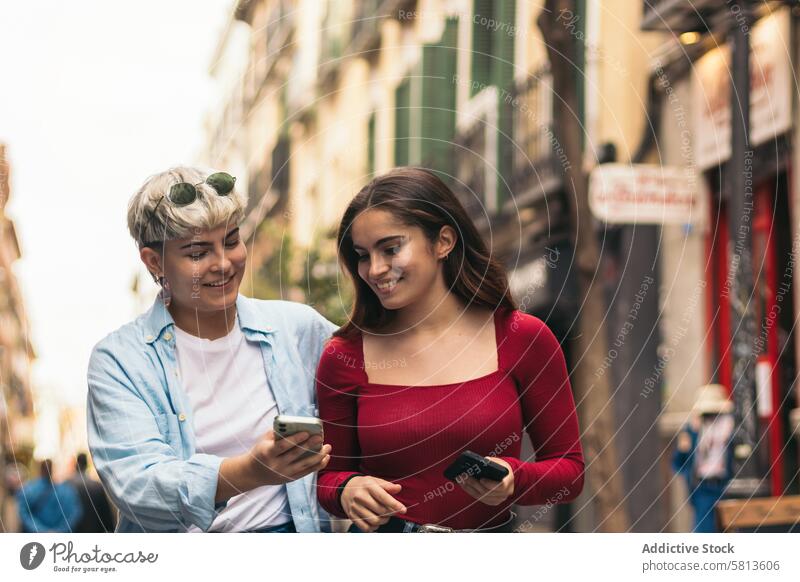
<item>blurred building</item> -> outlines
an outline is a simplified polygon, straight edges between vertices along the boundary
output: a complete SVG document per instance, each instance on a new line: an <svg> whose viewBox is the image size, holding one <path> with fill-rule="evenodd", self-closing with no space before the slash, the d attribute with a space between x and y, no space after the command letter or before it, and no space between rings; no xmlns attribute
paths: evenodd
<svg viewBox="0 0 800 582"><path fill-rule="evenodd" d="M10 195L10 166L4 144L0 144L0 477L4 478L0 484L0 516L6 524L9 518L6 513L8 497L7 480L16 470L15 465L28 466L32 459L34 440L33 400L31 391L30 368L35 355L29 338L28 323L23 300L13 269L13 263L22 256L13 221L5 215L5 207Z"/></svg>
<svg viewBox="0 0 800 582"><path fill-rule="evenodd" d="M696 178L697 220L688 225L663 227L660 254L662 285L670 287L663 301L662 320L665 399L672 414L665 419L664 428L676 430L696 396L689 388L714 381L732 391L734 353L755 359L755 406L759 421L756 452L773 496L800 493L797 436L800 402L797 384L797 364L800 348L795 331L799 298L794 267L800 233L797 212L800 188L796 143L798 130L797 53L798 11L780 2L753 3L752 22L743 22L738 3L697 2L692 6L666 1L644 2L640 28L662 40L648 62L652 86L650 111L655 142L651 161L670 167L690 167ZM730 179L731 151L731 38L735 28L746 27L750 40L750 138L754 155L743 164L752 195L740 224L731 226L729 212L732 197L747 198L747 192L734 192ZM740 346L732 342L731 302L746 299L756 320L755 346ZM739 246L741 228L749 230L754 284L740 299L731 295L731 280L742 250Z"/></svg>
<svg viewBox="0 0 800 582"><path fill-rule="evenodd" d="M250 257L244 293L306 301L339 322L347 309L347 285L341 285L336 265L335 230L346 204L371 177L401 164L432 167L452 185L496 254L510 271L512 290L522 309L543 319L561 340L570 368L579 356L573 349L578 304L568 210L571 188L564 184L569 162L557 136L553 76L537 21L544 2L513 0L237 0L210 69L219 89L219 104L209 115L207 164L231 171L247 184L250 200L245 227ZM557 14L557 21L580 48L574 74L583 134L584 159L578 162L587 173L604 164L647 164L684 169L697 184L692 216L683 222L595 221L603 258L597 272L607 291L608 368L597 372L610 374L626 511L633 531L685 531L689 526L684 489L668 468L674 436L690 412L698 386L724 377L724 319L712 315L719 302L708 268L724 271L715 237L720 237L711 171L696 160L697 141L714 133L692 126L701 98L692 91L692 63L710 50L711 36L690 46L691 38L651 29L656 19L648 1L632 10L629 0L577 0L574 10ZM779 339L772 357L782 375L782 415L798 405L792 395L796 346L791 334L793 291L783 293L782 323L769 328ZM572 506L543 513L549 527L591 531L603 517L593 515L589 487ZM775 197L774 227L775 256L789 256L789 173L779 168L770 178L784 193ZM782 426L785 458L797 457L786 420ZM788 126L772 133L789 153ZM712 83L720 84L724 75L718 71ZM784 474L797 474L791 463Z"/></svg>

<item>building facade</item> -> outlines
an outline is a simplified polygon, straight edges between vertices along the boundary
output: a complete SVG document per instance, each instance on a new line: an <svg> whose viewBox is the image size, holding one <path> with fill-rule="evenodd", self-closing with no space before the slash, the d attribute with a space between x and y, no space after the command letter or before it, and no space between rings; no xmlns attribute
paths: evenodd
<svg viewBox="0 0 800 582"><path fill-rule="evenodd" d="M22 295L12 267L21 255L14 223L4 212L11 192L11 169L4 144L0 144L0 476L3 480L0 484L0 527L5 524L9 531L15 531L16 516L10 496L13 492L14 475L19 471L24 475L33 458L34 438L33 399L31 389L30 369L35 356L30 339L28 322Z"/></svg>
<svg viewBox="0 0 800 582"><path fill-rule="evenodd" d="M580 49L574 72L585 158L569 161L558 137L553 76L537 21L544 2L513 0L238 0L210 69L220 88L220 103L209 116L208 165L229 170L246 182L251 201L243 230L251 253L245 293L309 302L334 321L343 321L349 304L348 287L336 265L335 231L345 206L370 178L398 165L422 165L433 169L454 188L493 250L509 269L512 290L522 309L545 320L561 341L571 368L579 356L572 347L580 308L574 273L573 234L569 223L570 189L564 182L569 164L579 164L586 173L605 162L685 168L697 184L692 215L684 224L594 224L603 257L597 271L607 291L608 367L596 373L611 376L625 508L633 531L685 531L690 528L685 489L668 467L675 435L687 419L699 387L714 380L726 384L724 305L719 297L725 266L722 190L712 177L725 160L706 165L698 160L700 149L713 159L713 145L701 141L714 133L698 124L703 104L721 99L707 93L723 89L720 70L696 81L703 56L720 36L679 37L672 31L654 29L650 2L634 11L626 0L580 0L555 18ZM791 221L796 174L789 172L796 106L789 102L790 124L776 122L762 143L779 148L773 173L759 178L761 203L756 237L769 266L767 278L757 276L766 330L758 377L779 405L762 409L774 421L767 440L781 453L775 484L797 489L796 411L794 317L795 287L781 278L793 265L795 223ZM520 515L532 528L591 531L602 518L593 514L590 488L571 507ZM794 17L781 16L794 31ZM794 67L795 55L779 66ZM710 83L712 88L701 92L697 84Z"/></svg>
<svg viewBox="0 0 800 582"><path fill-rule="evenodd" d="M697 212L690 225L662 227L661 270L663 285L671 285L662 300L664 345L662 360L667 414L662 425L665 436L679 428L697 393L691 388L708 383L721 383L733 397L735 358L750 360L755 369L754 385L745 387L755 393L754 414L757 418L756 446L753 452L767 494L782 495L799 493L797 427L800 402L797 385L798 343L795 332L797 296L794 268L798 240L796 150L798 115L796 83L798 12L780 1L758 6L747 21L743 20L739 3L699 2L691 9L669 2L644 2L641 28L663 40L648 64L659 95L654 113L658 164L690 168L696 184ZM744 157L745 191L737 191L732 184L731 111L732 37L736 27L745 27L749 40L750 153ZM736 344L731 317L732 302L743 302L755 320L755 336L751 346ZM731 287L739 259L745 250L752 256L752 287L735 294ZM733 226L729 206L738 198L745 198L744 213Z"/></svg>

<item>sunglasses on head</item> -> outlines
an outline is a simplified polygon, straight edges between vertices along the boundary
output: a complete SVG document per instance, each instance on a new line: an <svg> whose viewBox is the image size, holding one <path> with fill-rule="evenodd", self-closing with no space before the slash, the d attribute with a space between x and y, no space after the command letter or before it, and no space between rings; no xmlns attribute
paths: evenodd
<svg viewBox="0 0 800 582"><path fill-rule="evenodd" d="M235 184L236 178L224 172L218 172L208 176L204 182L194 184L182 182L172 185L168 195L161 198L152 211L153 215L164 198L169 198L170 202L176 206L185 206L194 202L197 198L198 194L197 187L203 183L207 184L216 191L219 196L227 196L233 189Z"/></svg>
<svg viewBox="0 0 800 582"><path fill-rule="evenodd" d="M205 181L195 184L184 182L177 183L171 186L168 194L160 199L150 213L151 219L155 217L157 208L166 197L174 205L180 207L188 205L196 201L198 195L197 186L205 183L215 190L218 196L227 196L233 191L236 178L225 172L218 172L208 176ZM158 242L149 242L142 245L145 246L153 246L161 243Z"/></svg>

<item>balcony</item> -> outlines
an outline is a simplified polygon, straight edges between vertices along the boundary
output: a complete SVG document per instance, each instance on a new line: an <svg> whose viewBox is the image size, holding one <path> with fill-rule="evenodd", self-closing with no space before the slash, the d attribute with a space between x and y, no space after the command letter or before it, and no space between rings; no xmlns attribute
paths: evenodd
<svg viewBox="0 0 800 582"><path fill-rule="evenodd" d="M711 29L712 23L717 21L722 13L727 13L729 9L725 3L718 0L695 0L691 3L684 0L644 0L641 29L647 31L659 31L670 32L678 34L689 31L699 31Z"/></svg>
<svg viewBox="0 0 800 582"><path fill-rule="evenodd" d="M512 171L511 184L514 200L507 202L506 207L521 207L533 202L560 188L562 181L564 154L554 132L554 120L552 76L548 69L543 69L515 85L510 95L501 101L501 107L510 108L513 121Z"/></svg>
<svg viewBox="0 0 800 582"><path fill-rule="evenodd" d="M485 227L489 222L490 217L495 214L497 207L497 177L495 169L497 165L497 89L491 86L484 89L468 102L465 112L459 123L456 131L454 153L455 177L462 186L456 190L462 193L461 201L470 216L480 228Z"/></svg>
<svg viewBox="0 0 800 582"><path fill-rule="evenodd" d="M365 56L369 59L369 54L380 46L380 21L382 20L381 5L385 3L381 0L363 0L355 4L352 18L351 35L351 40L348 46L348 53L355 56Z"/></svg>
<svg viewBox="0 0 800 582"><path fill-rule="evenodd" d="M278 61L281 57L293 43L293 38L296 21L296 14L291 2L287 0L281 0L272 4L263 25L253 28L250 64L244 78L244 109L248 112L258 100L261 92L269 79L274 77L273 72Z"/></svg>
<svg viewBox="0 0 800 582"><path fill-rule="evenodd" d="M349 18L344 18L339 9L339 3L329 1L325 3L326 11L320 32L319 77L322 84L326 84L334 80L340 64L340 60L345 56L345 49L351 34L351 23Z"/></svg>
<svg viewBox="0 0 800 582"><path fill-rule="evenodd" d="M352 56L372 57L380 46L380 22L386 18L394 18L406 21L410 20L405 13L410 13L418 0L361 0L353 4L353 13L346 18L336 12L328 12L321 30L319 68L319 79L324 84L330 84L336 80L341 59ZM331 3L327 2L327 8L331 10Z"/></svg>
<svg viewBox="0 0 800 582"><path fill-rule="evenodd" d="M465 185L466 194L462 202L474 220L480 225L523 208L536 205L562 189L565 155L555 134L552 79L550 71L546 68L517 83L508 91L489 86L478 93L468 102L459 118L453 149L454 173L458 181ZM498 120L500 116L511 119L511 140L498 134ZM511 196L501 200L499 172L510 172L510 176L502 176L508 181ZM500 156L510 156L512 162L503 169Z"/></svg>

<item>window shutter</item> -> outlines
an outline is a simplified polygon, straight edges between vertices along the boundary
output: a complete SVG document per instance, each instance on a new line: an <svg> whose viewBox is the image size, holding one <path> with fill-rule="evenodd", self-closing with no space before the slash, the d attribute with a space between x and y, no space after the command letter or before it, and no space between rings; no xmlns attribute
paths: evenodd
<svg viewBox="0 0 800 582"><path fill-rule="evenodd" d="M395 166L405 166L409 164L410 135L410 81L407 77L398 86L395 91L395 121L394 158Z"/></svg>
<svg viewBox="0 0 800 582"><path fill-rule="evenodd" d="M498 174L497 187L498 207L511 197L510 183L513 169L513 108L511 104L513 100L514 66L514 40L516 36L515 18L516 0L497 0L494 4L495 12L494 17L496 29L493 34L492 82L498 89L498 131L497 170Z"/></svg>
<svg viewBox="0 0 800 582"><path fill-rule="evenodd" d="M369 117L367 131L368 129L367 150L367 171L370 177L375 173L375 151L376 143L375 145L376 138L375 134L376 130L376 115L374 111Z"/></svg>
<svg viewBox="0 0 800 582"><path fill-rule="evenodd" d="M493 47L491 30L487 23L494 17L493 4L492 0L473 0L472 40L471 55L471 95L475 95L483 88L492 82L491 76Z"/></svg>
<svg viewBox="0 0 800 582"><path fill-rule="evenodd" d="M421 162L428 167L448 174L452 173L452 165L451 144L455 133L456 107L456 94L454 78L456 74L457 50L457 18L448 18L440 42L423 47L422 103L421 108Z"/></svg>

